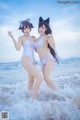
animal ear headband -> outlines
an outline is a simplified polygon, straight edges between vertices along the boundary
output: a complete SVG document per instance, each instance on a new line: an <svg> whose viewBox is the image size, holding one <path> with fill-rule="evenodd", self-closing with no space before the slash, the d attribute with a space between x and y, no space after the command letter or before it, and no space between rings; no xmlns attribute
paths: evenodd
<svg viewBox="0 0 80 120"><path fill-rule="evenodd" d="M30 23L30 19L29 18L24 21L20 21L20 25L19 30L23 28L26 24L30 24L31 27L32 28L34 28L32 24L33 23Z"/></svg>
<svg viewBox="0 0 80 120"><path fill-rule="evenodd" d="M49 24L50 18L49 17L45 20L44 21L42 17L39 17L39 23L43 22L43 21L47 23L48 24Z"/></svg>
<svg viewBox="0 0 80 120"><path fill-rule="evenodd" d="M22 19L19 23L22 24L24 21L29 22L30 22L30 19L29 18L23 21Z"/></svg>

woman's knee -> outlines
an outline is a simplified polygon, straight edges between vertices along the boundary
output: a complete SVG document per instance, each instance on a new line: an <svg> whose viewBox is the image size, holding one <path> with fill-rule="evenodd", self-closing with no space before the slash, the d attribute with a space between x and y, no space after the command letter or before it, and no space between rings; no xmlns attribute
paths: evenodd
<svg viewBox="0 0 80 120"><path fill-rule="evenodd" d="M40 79L42 82L43 79L42 75L40 73Z"/></svg>
<svg viewBox="0 0 80 120"><path fill-rule="evenodd" d="M44 80L47 82L49 82L49 78L50 79L47 75L44 75Z"/></svg>
<svg viewBox="0 0 80 120"><path fill-rule="evenodd" d="M34 81L34 79L29 79L29 83L33 83Z"/></svg>
<svg viewBox="0 0 80 120"><path fill-rule="evenodd" d="M38 80L41 81L43 80L43 78L41 74L38 74Z"/></svg>

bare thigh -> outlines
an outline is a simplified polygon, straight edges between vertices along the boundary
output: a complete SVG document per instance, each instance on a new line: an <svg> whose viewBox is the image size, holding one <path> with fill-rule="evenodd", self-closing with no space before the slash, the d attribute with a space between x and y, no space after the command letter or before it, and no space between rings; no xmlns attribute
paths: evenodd
<svg viewBox="0 0 80 120"><path fill-rule="evenodd" d="M33 81L34 80L34 76L29 72L28 73L28 80ZM34 65L35 67L35 63L31 63Z"/></svg>
<svg viewBox="0 0 80 120"><path fill-rule="evenodd" d="M28 73L28 80L34 80L34 76L32 74Z"/></svg>
<svg viewBox="0 0 80 120"><path fill-rule="evenodd" d="M28 73L28 89L31 91L33 88L34 80L34 76L32 74Z"/></svg>
<svg viewBox="0 0 80 120"><path fill-rule="evenodd" d="M27 70L28 73L32 75L30 76L34 76L37 80L38 79L42 77L41 75L36 68L30 61L26 56L23 56L21 60L22 62L22 64L25 70Z"/></svg>
<svg viewBox="0 0 80 120"><path fill-rule="evenodd" d="M53 64L54 64L53 60L48 60L46 64L44 66L43 64L42 72L43 70L44 80L46 78L50 78L53 70Z"/></svg>

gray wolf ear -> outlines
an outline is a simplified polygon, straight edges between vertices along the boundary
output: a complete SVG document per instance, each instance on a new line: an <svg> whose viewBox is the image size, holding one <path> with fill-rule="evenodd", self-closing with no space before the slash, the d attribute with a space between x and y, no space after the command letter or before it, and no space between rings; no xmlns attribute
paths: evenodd
<svg viewBox="0 0 80 120"><path fill-rule="evenodd" d="M33 24L31 22L30 26L31 24L31 28L34 28Z"/></svg>

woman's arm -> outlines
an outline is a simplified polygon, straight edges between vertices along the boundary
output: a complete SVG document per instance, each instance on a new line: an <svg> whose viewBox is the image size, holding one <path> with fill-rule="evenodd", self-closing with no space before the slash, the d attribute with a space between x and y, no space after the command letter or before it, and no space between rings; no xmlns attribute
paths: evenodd
<svg viewBox="0 0 80 120"><path fill-rule="evenodd" d="M47 37L47 41L54 50L55 48L55 42L52 34L48 34Z"/></svg>
<svg viewBox="0 0 80 120"><path fill-rule="evenodd" d="M21 37L18 38L18 42L16 42L16 41L11 32L12 31L8 31L8 35L12 38L14 45L17 51L18 50L19 51L21 49L22 43Z"/></svg>
<svg viewBox="0 0 80 120"><path fill-rule="evenodd" d="M37 40L35 36L31 36L31 38L32 38L34 42L34 47L35 45L36 40ZM34 48L35 52L37 52L36 48Z"/></svg>

